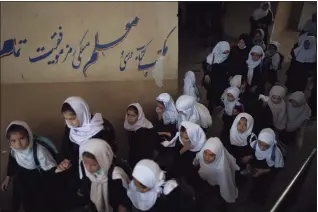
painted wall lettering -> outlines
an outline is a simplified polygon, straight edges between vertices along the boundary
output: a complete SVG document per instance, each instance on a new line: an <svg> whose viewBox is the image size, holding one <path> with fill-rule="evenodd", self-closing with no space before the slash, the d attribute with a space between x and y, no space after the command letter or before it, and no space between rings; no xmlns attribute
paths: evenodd
<svg viewBox="0 0 318 212"><path fill-rule="evenodd" d="M108 43L104 43L99 40L105 35L101 35L96 31L93 42L84 42L90 29L87 29L79 40L78 46L74 47L65 42L63 44L63 30L62 26L59 26L56 31L51 34L49 38L49 42L53 42L53 48L48 48L45 46L39 46L35 49L33 54L28 57L30 63L36 63L43 60L50 66L64 63L68 60L72 68L76 70L81 70L84 76L87 77L87 73L89 69L93 64L97 63L101 56L105 56L104 51L106 51L117 46L124 41L131 31L132 29L137 27L139 22L139 17L134 17L131 21L126 24L120 37ZM156 65L157 59L150 61L142 61L147 52L147 47L152 44L152 39L144 45L139 47L132 51L122 50L119 61L119 71L124 72L130 61L135 59L137 67L137 70L144 72L144 76L147 77L147 70L154 67ZM21 46L27 44L27 39L20 40L17 45L16 39L12 38L4 41L0 53L0 58L3 58L7 56L14 55L14 57L19 57L21 52ZM161 56L165 56L168 51L167 41L169 37L176 28L175 26L168 34L164 41L163 46L156 53ZM93 49L92 53L87 61L83 61L83 52L88 48Z"/></svg>

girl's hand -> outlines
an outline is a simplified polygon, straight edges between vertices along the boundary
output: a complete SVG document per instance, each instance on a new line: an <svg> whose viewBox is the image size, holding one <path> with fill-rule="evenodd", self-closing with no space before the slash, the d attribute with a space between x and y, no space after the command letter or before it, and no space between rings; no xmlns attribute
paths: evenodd
<svg viewBox="0 0 318 212"><path fill-rule="evenodd" d="M204 78L204 82L208 84L212 81L211 80L209 76L210 75L205 75Z"/></svg>
<svg viewBox="0 0 318 212"><path fill-rule="evenodd" d="M55 173L63 172L64 171L70 168L72 165L70 161L71 160L64 159L57 167L55 171Z"/></svg>
<svg viewBox="0 0 318 212"><path fill-rule="evenodd" d="M239 114L239 111L237 109L233 109L233 115L235 115L235 116Z"/></svg>
<svg viewBox="0 0 318 212"><path fill-rule="evenodd" d="M187 151L193 148L191 144L189 142L185 142L187 143L184 143L182 149L180 150L180 154L182 154Z"/></svg>
<svg viewBox="0 0 318 212"><path fill-rule="evenodd" d="M8 176L7 175L4 181L3 181L1 185L1 189L4 191L7 191L9 183L10 183L10 177Z"/></svg>
<svg viewBox="0 0 318 212"><path fill-rule="evenodd" d="M118 208L118 212L129 212L129 210L123 206L121 205L119 205Z"/></svg>
<svg viewBox="0 0 318 212"><path fill-rule="evenodd" d="M252 156L246 156L241 158L241 161L243 164L247 164L252 158Z"/></svg>

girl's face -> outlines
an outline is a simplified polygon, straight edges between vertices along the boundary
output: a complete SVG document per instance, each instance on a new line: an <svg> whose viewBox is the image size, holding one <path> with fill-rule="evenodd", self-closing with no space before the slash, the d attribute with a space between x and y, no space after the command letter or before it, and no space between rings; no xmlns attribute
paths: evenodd
<svg viewBox="0 0 318 212"><path fill-rule="evenodd" d="M157 103L157 107L160 111L164 111L164 105L158 102Z"/></svg>
<svg viewBox="0 0 318 212"><path fill-rule="evenodd" d="M271 95L271 101L275 104L279 104L282 100L280 96L273 95L272 97Z"/></svg>
<svg viewBox="0 0 318 212"><path fill-rule="evenodd" d="M242 117L237 124L237 131L240 133L244 133L246 131L247 127L247 122L246 118L244 118Z"/></svg>
<svg viewBox="0 0 318 212"><path fill-rule="evenodd" d="M309 40L306 40L303 45L304 47L304 49L308 50L310 48L310 44Z"/></svg>
<svg viewBox="0 0 318 212"><path fill-rule="evenodd" d="M262 5L262 9L265 11L269 9L269 5L270 4L266 3Z"/></svg>
<svg viewBox="0 0 318 212"><path fill-rule="evenodd" d="M13 148L17 150L23 150L27 148L29 144L29 141L28 136L20 132L13 132L11 133L10 134L10 140L9 138L10 146Z"/></svg>
<svg viewBox="0 0 318 212"><path fill-rule="evenodd" d="M246 46L246 45L243 39L241 39L240 41L239 39L238 46L240 49L244 49Z"/></svg>
<svg viewBox="0 0 318 212"><path fill-rule="evenodd" d="M230 51L228 50L227 50L222 53L226 55L230 53Z"/></svg>
<svg viewBox="0 0 318 212"><path fill-rule="evenodd" d="M258 140L258 145L261 150L264 151L268 149L269 149L270 146L266 143L260 140Z"/></svg>
<svg viewBox="0 0 318 212"><path fill-rule="evenodd" d="M260 41L261 39L262 41L262 37L261 33L257 32L254 34L254 40Z"/></svg>
<svg viewBox="0 0 318 212"><path fill-rule="evenodd" d="M191 142L188 135L186 131L182 132L180 132L181 141L185 144L187 144L185 143L191 144Z"/></svg>
<svg viewBox="0 0 318 212"><path fill-rule="evenodd" d="M100 168L100 166L98 162L94 159L84 156L83 155L82 161L83 159L83 163L87 171L93 174L97 172Z"/></svg>
<svg viewBox="0 0 318 212"><path fill-rule="evenodd" d="M142 184L137 180L134 178L133 181L137 189L140 193L145 193L149 191L151 189L147 187Z"/></svg>
<svg viewBox="0 0 318 212"><path fill-rule="evenodd" d="M301 105L296 101L292 99L287 100L289 101L289 102L292 106L293 107L300 107Z"/></svg>
<svg viewBox="0 0 318 212"><path fill-rule="evenodd" d="M63 113L64 118L67 123L73 127L79 127L80 125L80 121L77 117L76 114L75 114L71 112L67 111Z"/></svg>
<svg viewBox="0 0 318 212"><path fill-rule="evenodd" d="M235 100L233 95L231 93L227 93L227 99L230 103L231 102Z"/></svg>
<svg viewBox="0 0 318 212"><path fill-rule="evenodd" d="M277 47L275 45L271 44L270 44L268 48L268 52L271 56L272 55L277 52Z"/></svg>
<svg viewBox="0 0 318 212"><path fill-rule="evenodd" d="M251 54L253 62L254 61L258 61L260 58L262 56L256 53L252 52Z"/></svg>
<svg viewBox="0 0 318 212"><path fill-rule="evenodd" d="M130 125L134 125L137 121L138 120L138 116L134 110L127 110L126 116L127 114L127 120Z"/></svg>
<svg viewBox="0 0 318 212"><path fill-rule="evenodd" d="M213 163L216 157L216 156L211 150L207 149L205 151L204 149L203 155L204 161L206 164L210 164Z"/></svg>

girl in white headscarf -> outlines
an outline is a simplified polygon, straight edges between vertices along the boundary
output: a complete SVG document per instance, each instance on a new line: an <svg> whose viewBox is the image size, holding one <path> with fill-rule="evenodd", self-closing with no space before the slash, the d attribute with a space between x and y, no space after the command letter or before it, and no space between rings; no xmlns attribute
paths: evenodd
<svg viewBox="0 0 318 212"><path fill-rule="evenodd" d="M284 87L280 86L273 86L269 93L269 97L263 96L265 95L260 95L260 99L265 103L267 103L268 107L264 109L263 115L265 116L269 113L264 111L269 108L271 112L272 116L272 123L275 128L278 132L280 132L285 129L287 121L286 108L286 104L284 98L285 98L286 90ZM265 121L266 119L261 119L263 120L258 120L263 123L263 124L262 128L266 127L270 127L271 125L270 121L269 122ZM267 120L271 120L268 116Z"/></svg>
<svg viewBox="0 0 318 212"><path fill-rule="evenodd" d="M209 101L209 105L208 107L211 113L214 106L221 106L220 98L223 92L228 86L228 78L229 80L228 68L229 66L227 61L230 51L230 47L229 43L225 41L221 41L214 47L212 52L207 56L206 61L207 67L203 67L204 73L204 84L207 91L207 98Z"/></svg>
<svg viewBox="0 0 318 212"><path fill-rule="evenodd" d="M164 125L172 124L176 124L178 121L178 112L176 108L175 104L170 94L166 93L162 93L156 98L157 102L156 113L157 111L158 116L158 120L163 122Z"/></svg>
<svg viewBox="0 0 318 212"><path fill-rule="evenodd" d="M123 169L117 166L113 165L113 159L114 155L112 150L110 146L104 140L100 139L89 139L86 143L81 146L80 150L85 169L85 173L90 180L91 181L90 196L91 201L93 202L98 212L103 212L122 211L122 208L127 209L123 211L129 211L131 204L127 195L126 190L130 181L129 177L127 175Z"/></svg>
<svg viewBox="0 0 318 212"><path fill-rule="evenodd" d="M253 132L254 120L252 116L250 114L246 113L239 113L241 114L237 115L234 121L230 130L230 135L231 153L237 160L237 164L241 166L239 167L244 167L249 159L253 152L251 151L250 144L251 141L256 138L255 134Z"/></svg>
<svg viewBox="0 0 318 212"><path fill-rule="evenodd" d="M282 56L279 52L280 44L276 41L271 41L266 52L265 62L268 67L267 80L268 83L273 86L278 80L278 79L277 75L279 70L281 70Z"/></svg>
<svg viewBox="0 0 318 212"><path fill-rule="evenodd" d="M128 136L129 151L128 155L130 166L134 167L137 162L142 159L152 159L155 153L156 146L159 145L161 140L159 135L153 127L152 123L146 118L142 108L139 103L134 103L129 105L126 111L125 118L124 127L127 132Z"/></svg>
<svg viewBox="0 0 318 212"><path fill-rule="evenodd" d="M277 172L277 169L284 168L284 161L282 153L277 144L275 133L271 128L265 128L260 132L258 136L258 140L254 141L249 145L253 148L255 152L249 164L248 168L249 172L253 174L254 180L254 184L253 188L251 192L251 196L254 201L261 204L264 204L267 198L269 192L270 186L273 182Z"/></svg>
<svg viewBox="0 0 318 212"><path fill-rule="evenodd" d="M222 117L223 123L223 127L222 131L221 136L222 141L228 144L228 139L229 131L233 122L235 118L239 113L244 111L244 107L243 106L239 101L240 90L236 87L228 87L224 92L221 99L224 105L224 112Z"/></svg>
<svg viewBox="0 0 318 212"><path fill-rule="evenodd" d="M255 45L256 45L260 46L263 50L264 52L266 48L266 45L264 41L264 31L261 29L257 29L254 33L252 40L252 44Z"/></svg>
<svg viewBox="0 0 318 212"><path fill-rule="evenodd" d="M177 100L176 103L176 107L179 114L177 127L179 127L181 123L181 122L186 121L192 122L197 124L201 126L204 129L206 129L212 125L212 118L209 111L208 110L205 106L201 104L196 102L196 99L190 96L185 95L181 95Z"/></svg>
<svg viewBox="0 0 318 212"><path fill-rule="evenodd" d="M179 127L179 131L174 138L169 142L165 142L161 144L167 147L173 147L175 151L175 159L173 164L168 172L172 177L185 177L186 180L191 181L191 177L193 177L193 171L192 162L196 155L196 153L200 151L204 144L206 140L206 136L204 132L200 126L194 123L186 121L183 121Z"/></svg>
<svg viewBox="0 0 318 212"><path fill-rule="evenodd" d="M299 37L299 41L292 50L291 53L292 58L290 66L287 72L287 80L286 85L290 93L297 91L305 91L308 79L316 70L317 64L316 66L317 52L317 40L316 38L305 33Z"/></svg>
<svg viewBox="0 0 318 212"><path fill-rule="evenodd" d="M271 10L271 3L269 2L262 2L259 8L255 10L249 20L250 20L251 26L251 36L255 31L255 30L260 28L265 31L264 32L265 42L266 44L268 37L268 33L269 27L273 24L274 20L272 11Z"/></svg>
<svg viewBox="0 0 318 212"><path fill-rule="evenodd" d="M79 186L78 194L81 196L88 192L85 186L85 182L89 180L85 175L84 168L78 153L80 146L87 142L88 139L95 138L99 138L105 140L112 148L115 153L117 149L115 141L115 133L113 128L110 122L104 119L100 113L91 114L90 110L88 105L83 98L74 96L73 96L66 99L63 104L61 111L65 120L66 124L64 136L63 146L63 150L62 152L65 159L59 164L58 168L59 172L64 171L72 167L71 171L73 170L80 177L81 181Z"/></svg>
<svg viewBox="0 0 318 212"><path fill-rule="evenodd" d="M287 142L291 142L295 140L295 139L300 142L298 144L300 148L301 147L302 141L302 132L305 126L311 115L311 110L308 104L307 104L305 96L303 92L299 91L292 93L288 98L288 100L286 104L287 106L287 122L283 140Z"/></svg>
<svg viewBox="0 0 318 212"><path fill-rule="evenodd" d="M133 173L133 179L130 183L128 187L127 193L133 205L133 207L139 211L155 212L159 211L172 212L189 212L193 211L192 201L186 198L175 180L170 180L166 181L164 171L160 169L157 163L151 160L145 159L138 162L134 168ZM164 198L164 202L160 201Z"/></svg>
<svg viewBox="0 0 318 212"><path fill-rule="evenodd" d="M199 165L200 167L198 172L201 178L206 181L213 186L218 185L220 188L220 192L221 196L226 202L231 203L235 202L238 195L238 190L235 183L235 172L240 169L237 165L235 159L224 147L222 143L219 138L215 137L208 139L201 150L196 156L195 160L193 161L194 165Z"/></svg>
<svg viewBox="0 0 318 212"><path fill-rule="evenodd" d="M200 94L199 90L196 85L196 80L195 75L193 71L187 71L185 75L184 80L183 95L186 95L194 97L197 101L198 102L200 102Z"/></svg>
<svg viewBox="0 0 318 212"><path fill-rule="evenodd" d="M256 93L261 92L264 88L264 81L263 76L265 71L266 71L264 67L263 60L265 56L265 54L263 50L260 46L254 46L251 50L249 54L248 60L246 62L248 70L247 75L247 84L249 89L251 93Z"/></svg>
<svg viewBox="0 0 318 212"><path fill-rule="evenodd" d="M11 180L14 176L13 207L14 211L19 211L20 207L23 206L25 212L33 212L50 211L54 206L53 197L57 194L52 194L53 190L48 187L53 181L51 181L53 175L57 164L53 157L47 148L40 144L40 142L35 143L39 137L34 136L27 123L23 121L12 121L7 128L6 134L11 150L7 170L7 175L1 186L2 190L6 191ZM35 157L35 151L39 166L37 166ZM49 192L45 190L49 188ZM36 151L32 148L37 148Z"/></svg>

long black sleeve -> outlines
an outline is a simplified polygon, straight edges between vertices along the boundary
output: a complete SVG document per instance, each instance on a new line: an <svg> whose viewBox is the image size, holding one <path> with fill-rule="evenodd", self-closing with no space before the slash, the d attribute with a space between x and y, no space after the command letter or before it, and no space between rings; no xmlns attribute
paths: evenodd
<svg viewBox="0 0 318 212"><path fill-rule="evenodd" d="M121 205L128 209L132 208L132 204L128 196L127 195L127 190L123 187L121 179L116 179L118 180L110 180L108 186L109 184L109 197L111 206L114 208L114 211L117 211L119 205Z"/></svg>
<svg viewBox="0 0 318 212"><path fill-rule="evenodd" d="M167 206L173 210L169 210L169 211L180 212L194 212L196 211L194 206L195 206L193 199L191 199L191 197L186 195L179 186L176 188L167 196L168 202Z"/></svg>
<svg viewBox="0 0 318 212"><path fill-rule="evenodd" d="M11 177L15 175L19 166L16 161L14 157L13 157L10 152L9 156L7 170L7 176Z"/></svg>

